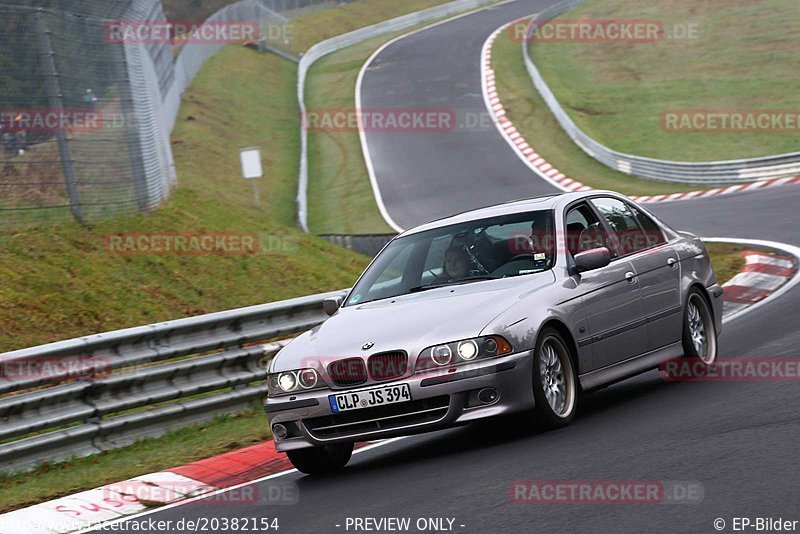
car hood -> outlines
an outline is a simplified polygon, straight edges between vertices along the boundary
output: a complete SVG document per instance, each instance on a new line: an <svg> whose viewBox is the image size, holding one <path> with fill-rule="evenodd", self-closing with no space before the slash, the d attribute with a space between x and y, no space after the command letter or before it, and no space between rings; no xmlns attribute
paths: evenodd
<svg viewBox="0 0 800 534"><path fill-rule="evenodd" d="M520 298L551 284L556 280L551 270L528 276L450 286L343 308L321 325L301 335L286 346L272 362L272 372L312 367L322 371L331 361L351 357L364 357L384 351L405 350L413 359L423 349L430 346L500 332L481 332L493 319L518 302ZM367 350L361 347L371 343Z"/></svg>

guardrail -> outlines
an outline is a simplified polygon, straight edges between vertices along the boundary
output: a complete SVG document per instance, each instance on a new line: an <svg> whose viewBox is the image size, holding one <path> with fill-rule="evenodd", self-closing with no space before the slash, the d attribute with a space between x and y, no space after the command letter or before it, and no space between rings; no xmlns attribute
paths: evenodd
<svg viewBox="0 0 800 534"><path fill-rule="evenodd" d="M326 319L321 303L325 298L342 295L343 291L322 294L111 332L0 354L0 471L6 472L29 469L43 461L58 461L74 456L83 456L126 445L143 437L163 435L168 430L207 420L218 414L239 412L251 406L266 393L265 380L270 360L286 342L269 342L312 328Z"/></svg>
<svg viewBox="0 0 800 534"><path fill-rule="evenodd" d="M616 151L600 143L581 130L565 111L547 84L530 56L529 44L535 33L535 25L531 24L522 43L524 58L528 73L535 87L567 135L589 156L615 170L638 177L661 182L702 184L737 183L797 176L800 172L800 152L748 159L707 162L686 162L663 160L633 155ZM535 15L533 20L540 23L554 18L585 1L583 0L569 0L546 9Z"/></svg>
<svg viewBox="0 0 800 534"><path fill-rule="evenodd" d="M399 17L359 29L318 43L311 47L301 58L298 68L298 84L297 91L301 120L306 114L305 95L305 83L308 72L313 64L323 56L359 43L371 38L416 26L428 22L482 6L497 2L497 0L458 0L449 3ZM301 150L297 200L299 225L304 232L309 233L308 222L307 193L308 185L308 137L306 129L301 126Z"/></svg>

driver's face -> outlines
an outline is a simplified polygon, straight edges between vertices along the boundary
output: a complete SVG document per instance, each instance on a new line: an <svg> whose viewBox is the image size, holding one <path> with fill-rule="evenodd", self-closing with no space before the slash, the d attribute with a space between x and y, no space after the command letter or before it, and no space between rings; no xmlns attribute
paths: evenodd
<svg viewBox="0 0 800 534"><path fill-rule="evenodd" d="M445 260L445 269L447 274L452 278L460 278L466 276L468 273L468 264L465 257L461 254L457 253L448 253Z"/></svg>

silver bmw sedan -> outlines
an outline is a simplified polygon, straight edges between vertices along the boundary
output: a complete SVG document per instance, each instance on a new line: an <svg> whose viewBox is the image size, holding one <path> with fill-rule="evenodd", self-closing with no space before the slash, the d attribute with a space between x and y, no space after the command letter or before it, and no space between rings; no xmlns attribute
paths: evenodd
<svg viewBox="0 0 800 534"><path fill-rule="evenodd" d="M266 407L277 449L286 452L296 469L309 474L332 472L347 465L356 442L435 430L511 412L528 412L534 423L550 429L565 426L573 419L581 394L655 368L665 361L686 355L710 366L716 359L722 312L722 293L703 242L691 234L675 231L628 198L613 192L592 191L522 200L459 214L408 230L388 243L345 297L325 301L329 320L291 341L271 362Z"/></svg>

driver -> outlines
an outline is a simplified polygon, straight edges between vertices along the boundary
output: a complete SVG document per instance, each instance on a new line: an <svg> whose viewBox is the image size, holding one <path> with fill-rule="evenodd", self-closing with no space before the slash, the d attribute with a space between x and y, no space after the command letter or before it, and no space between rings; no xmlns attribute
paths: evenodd
<svg viewBox="0 0 800 534"><path fill-rule="evenodd" d="M463 278L469 274L470 259L467 253L462 246L452 246L446 250L445 255L444 271L448 278L452 280Z"/></svg>

